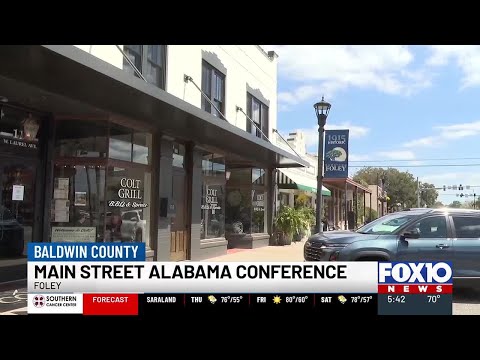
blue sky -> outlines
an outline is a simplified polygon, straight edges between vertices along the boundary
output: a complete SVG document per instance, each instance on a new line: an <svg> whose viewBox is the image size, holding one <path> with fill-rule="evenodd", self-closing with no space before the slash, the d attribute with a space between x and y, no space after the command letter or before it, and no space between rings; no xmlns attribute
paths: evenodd
<svg viewBox="0 0 480 360"><path fill-rule="evenodd" d="M279 110L277 127L283 135L296 129L306 132L309 152L316 152L318 134L313 104L321 99L322 95L333 105L327 121L327 128L350 128L350 174L359 169L353 166L390 166L409 171L421 181L433 183L438 187L445 185L471 185L480 193L480 46L338 46L290 45L284 46L267 46L278 53L278 95ZM461 191L439 191L441 201L447 204L462 199L455 195ZM450 164L461 165L468 164L472 166L443 166ZM473 194L473 188L462 193Z"/></svg>

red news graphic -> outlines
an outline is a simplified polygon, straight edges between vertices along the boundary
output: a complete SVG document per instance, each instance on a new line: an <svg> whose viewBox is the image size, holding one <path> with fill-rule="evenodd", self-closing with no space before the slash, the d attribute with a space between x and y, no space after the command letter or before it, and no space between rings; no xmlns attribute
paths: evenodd
<svg viewBox="0 0 480 360"><path fill-rule="evenodd" d="M436 284L397 284L385 285L381 284L383 285L378 285L378 294L452 294L452 285L450 284L434 285Z"/></svg>
<svg viewBox="0 0 480 360"><path fill-rule="evenodd" d="M423 263L417 262L378 262L378 294L452 294L452 271L450 263L444 262L427 262Z"/></svg>
<svg viewBox="0 0 480 360"><path fill-rule="evenodd" d="M138 315L138 294L83 294L83 315Z"/></svg>

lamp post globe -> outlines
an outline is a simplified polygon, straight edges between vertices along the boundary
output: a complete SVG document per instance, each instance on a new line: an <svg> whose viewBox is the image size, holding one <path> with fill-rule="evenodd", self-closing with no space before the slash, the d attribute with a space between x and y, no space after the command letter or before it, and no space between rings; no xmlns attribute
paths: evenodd
<svg viewBox="0 0 480 360"><path fill-rule="evenodd" d="M324 151L324 134L326 122L329 112L331 108L331 104L325 101L322 95L322 100L314 105L314 108L316 113L318 124L319 139L318 144L318 154L317 177L317 187L316 210L316 233L320 233L323 232L322 222L323 206L322 190L323 186L323 173Z"/></svg>

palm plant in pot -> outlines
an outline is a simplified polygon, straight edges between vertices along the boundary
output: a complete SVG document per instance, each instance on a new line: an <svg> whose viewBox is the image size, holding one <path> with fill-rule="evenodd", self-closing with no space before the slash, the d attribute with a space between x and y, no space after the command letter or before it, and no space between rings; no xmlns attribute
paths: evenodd
<svg viewBox="0 0 480 360"><path fill-rule="evenodd" d="M275 227L279 230L280 234L280 244L285 245L291 245L293 235L296 234L302 225L302 221L298 211L292 207L286 206L282 206L275 220Z"/></svg>

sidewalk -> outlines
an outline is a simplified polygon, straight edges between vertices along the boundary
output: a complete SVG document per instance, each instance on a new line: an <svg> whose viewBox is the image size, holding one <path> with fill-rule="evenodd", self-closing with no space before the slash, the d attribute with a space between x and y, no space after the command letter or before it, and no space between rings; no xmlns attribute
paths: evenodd
<svg viewBox="0 0 480 360"><path fill-rule="evenodd" d="M303 255L303 249L306 239L302 240L302 241L283 246L270 246L253 249L231 249L227 255L201 260L207 262L234 262L239 261L243 262L248 261L256 262L283 261L288 261L292 262L304 260Z"/></svg>

